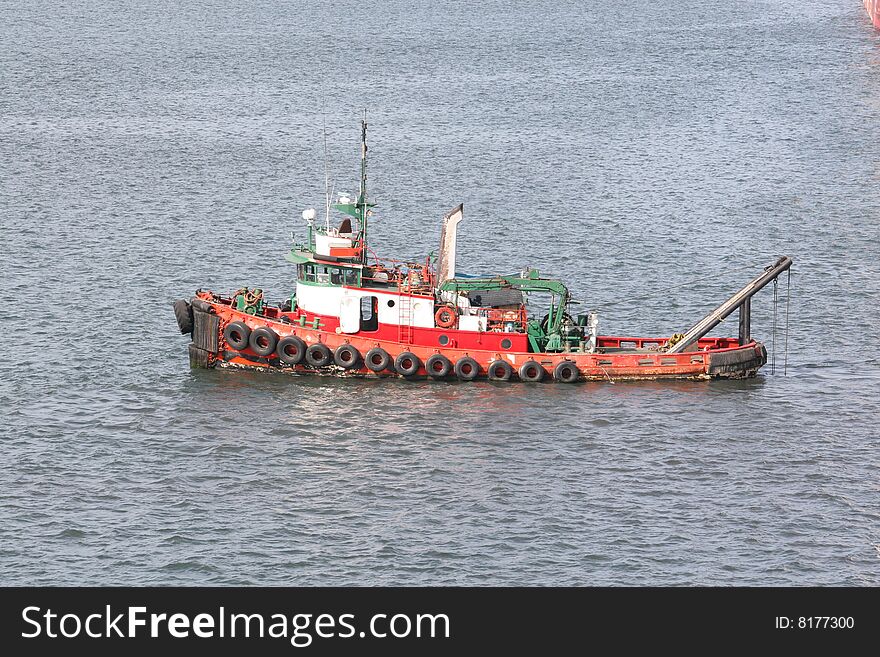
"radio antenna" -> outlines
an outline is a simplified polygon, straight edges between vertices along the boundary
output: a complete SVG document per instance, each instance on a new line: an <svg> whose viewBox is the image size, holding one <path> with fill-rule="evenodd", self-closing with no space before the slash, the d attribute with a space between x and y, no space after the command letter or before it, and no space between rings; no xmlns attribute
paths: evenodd
<svg viewBox="0 0 880 657"><path fill-rule="evenodd" d="M322 90L322 103L321 107L322 121L323 149L325 181L325 225L328 232L330 227L329 217L331 202L331 191L327 147L327 140L326 121L324 101L324 95Z"/></svg>

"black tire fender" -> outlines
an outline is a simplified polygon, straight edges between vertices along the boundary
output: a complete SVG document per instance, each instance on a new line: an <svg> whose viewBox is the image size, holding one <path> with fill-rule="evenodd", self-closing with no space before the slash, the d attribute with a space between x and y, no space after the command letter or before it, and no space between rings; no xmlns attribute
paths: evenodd
<svg viewBox="0 0 880 657"><path fill-rule="evenodd" d="M372 371L378 373L387 370L391 365L391 359L389 354L383 349L379 347L375 347L368 351L364 359L366 367Z"/></svg>
<svg viewBox="0 0 880 657"><path fill-rule="evenodd" d="M316 343L308 347L305 354L305 361L311 366L317 368L326 367L333 361L333 357L329 348L322 343Z"/></svg>
<svg viewBox="0 0 880 657"><path fill-rule="evenodd" d="M303 340L294 335L289 335L279 339L276 349L276 353L279 359L285 364L293 366L300 364L305 359L306 346Z"/></svg>
<svg viewBox="0 0 880 657"><path fill-rule="evenodd" d="M270 328L261 325L253 330L249 338L249 345L252 351L262 357L267 357L275 353L278 341L278 335Z"/></svg>
<svg viewBox="0 0 880 657"><path fill-rule="evenodd" d="M354 368L360 364L361 358L361 354L356 348L349 344L342 344L334 351L334 361L336 365L346 370Z"/></svg>
<svg viewBox="0 0 880 657"><path fill-rule="evenodd" d="M465 356L455 363L454 370L457 378L466 381L472 381L476 379L480 372L480 368L478 362L469 356Z"/></svg>
<svg viewBox="0 0 880 657"><path fill-rule="evenodd" d="M558 382L567 383L574 383L580 378L580 372L575 363L569 360L564 360L557 364L553 372L553 379Z"/></svg>
<svg viewBox="0 0 880 657"><path fill-rule="evenodd" d="M452 363L447 357L442 354L437 353L428 358L425 365L425 369L430 376L436 379L446 378L452 370Z"/></svg>
<svg viewBox="0 0 880 657"><path fill-rule="evenodd" d="M240 321L228 323L223 332L225 342L234 350L241 351L248 347L251 330L247 325Z"/></svg>
<svg viewBox="0 0 880 657"><path fill-rule="evenodd" d="M414 376L418 371L422 364L419 358L411 352L405 351L397 356L394 363L394 367L398 374L407 377Z"/></svg>
<svg viewBox="0 0 880 657"><path fill-rule="evenodd" d="M506 382L511 380L514 372L512 367L509 362L500 359L492 362L487 369L487 375L489 380Z"/></svg>
<svg viewBox="0 0 880 657"><path fill-rule="evenodd" d="M193 321L192 306L184 299L173 301L173 307L175 315L181 334L190 334L193 330Z"/></svg>
<svg viewBox="0 0 880 657"><path fill-rule="evenodd" d="M528 382L540 382L544 377L545 371L541 364L534 360L529 359L521 366L518 371L519 378L523 381Z"/></svg>

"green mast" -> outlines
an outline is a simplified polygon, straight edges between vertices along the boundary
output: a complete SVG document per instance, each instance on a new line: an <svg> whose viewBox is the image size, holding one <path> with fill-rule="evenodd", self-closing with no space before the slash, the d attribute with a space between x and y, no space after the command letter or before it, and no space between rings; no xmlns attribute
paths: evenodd
<svg viewBox="0 0 880 657"><path fill-rule="evenodd" d="M366 133L367 129L366 110L364 110L364 117L361 123L361 164L359 194L354 204L350 203L336 203L331 207L355 218L358 223L359 238L365 247L367 243L368 219L370 209L376 205L367 201L367 154ZM366 264L367 256L366 247L364 248L362 257L362 261Z"/></svg>

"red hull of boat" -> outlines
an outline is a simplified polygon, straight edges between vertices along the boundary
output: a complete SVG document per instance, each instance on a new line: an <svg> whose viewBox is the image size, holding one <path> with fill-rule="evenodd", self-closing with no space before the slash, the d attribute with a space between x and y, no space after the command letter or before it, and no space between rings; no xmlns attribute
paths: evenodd
<svg viewBox="0 0 880 657"><path fill-rule="evenodd" d="M383 326L371 333L344 334L338 331L338 318L304 313L282 313L273 308L267 316L255 316L234 310L225 299L203 292L193 302L194 327L190 352L192 365L203 367L237 367L278 370L290 373L344 376L399 377L392 367L377 374L362 364L349 370L333 365L317 369L306 365L284 365L276 356L261 357L248 347L238 350L231 348L224 339L224 328L232 322L242 322L251 330L261 326L269 328L280 338L295 335L307 345L324 344L332 353L345 344L354 347L361 356L377 347L385 350L393 360L404 351L413 354L423 363L414 377L428 377L424 364L433 354L442 354L453 364L466 357L474 359L478 365L480 378L485 378L491 364L499 360L507 361L515 372L529 360L543 368L543 380L552 380L555 367L565 360L575 364L581 380L602 380L680 378L699 379L752 377L767 360L764 345L753 341L742 346L733 338L705 338L700 340L692 351L670 354L659 350L667 338L646 338L599 336L597 353L535 353L500 349L497 340L511 334L427 329L423 331L449 334L454 338L442 347L438 344L438 336L414 334L412 342L400 342L396 326Z"/></svg>

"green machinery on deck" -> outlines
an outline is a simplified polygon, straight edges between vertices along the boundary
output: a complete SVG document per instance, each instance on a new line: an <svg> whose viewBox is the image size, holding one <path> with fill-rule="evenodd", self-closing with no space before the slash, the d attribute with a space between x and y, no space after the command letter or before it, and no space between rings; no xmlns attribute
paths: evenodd
<svg viewBox="0 0 880 657"><path fill-rule="evenodd" d="M233 296L233 306L235 309L250 315L257 315L262 313L264 305L263 291L259 288L250 289L243 287L236 291Z"/></svg>
<svg viewBox="0 0 880 657"><path fill-rule="evenodd" d="M527 293L547 293L552 295L548 313L542 320L530 319L526 328L531 350L535 352L556 352L581 350L584 337L584 328L588 320L588 315L579 315L576 324L565 310L571 301L570 292L563 283L555 279L541 278L537 270L530 269L520 275L485 278L455 278L444 281L439 287L439 291L460 292L511 289Z"/></svg>

